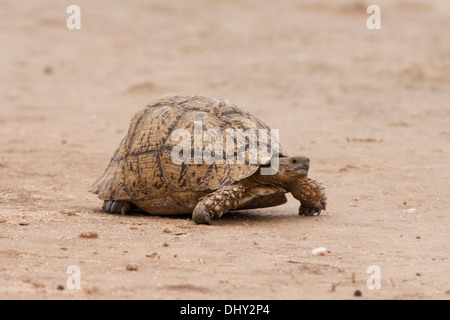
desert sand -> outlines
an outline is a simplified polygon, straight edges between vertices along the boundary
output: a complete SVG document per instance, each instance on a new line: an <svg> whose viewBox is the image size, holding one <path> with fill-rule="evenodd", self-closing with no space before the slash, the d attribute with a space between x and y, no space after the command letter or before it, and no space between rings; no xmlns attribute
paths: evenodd
<svg viewBox="0 0 450 320"><path fill-rule="evenodd" d="M368 1L354 1L184 1L75 1L81 10L81 29L68 30L66 23L70 1L0 1L0 299L450 299L450 183L450 3L446 1L376 1L381 10L381 29L369 30L366 25ZM189 217L123 216L103 213L100 200L87 189L102 173L123 136L133 115L149 102L166 93L198 94L229 99L280 130L281 144L292 153L306 155L312 160L309 176L322 182L328 191L328 210L317 217L298 216L298 202L290 196L287 204L278 207L229 213L209 226L195 224ZM80 289L70 287L71 267L79 268ZM311 255L312 250L323 246L328 250L324 255Z"/></svg>

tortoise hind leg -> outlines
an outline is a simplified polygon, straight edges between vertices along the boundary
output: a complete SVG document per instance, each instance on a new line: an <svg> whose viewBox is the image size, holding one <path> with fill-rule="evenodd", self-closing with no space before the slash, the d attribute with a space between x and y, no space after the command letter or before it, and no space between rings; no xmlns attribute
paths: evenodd
<svg viewBox="0 0 450 320"><path fill-rule="evenodd" d="M103 206L103 210L110 213L120 214L124 215L131 209L132 205L130 202L125 201L105 200Z"/></svg>
<svg viewBox="0 0 450 320"><path fill-rule="evenodd" d="M215 217L219 218L225 213L230 210L235 209L240 201L244 195L245 189L240 183L227 186L207 195L199 200L193 212L193 219L196 223L201 224L210 224L210 220Z"/></svg>

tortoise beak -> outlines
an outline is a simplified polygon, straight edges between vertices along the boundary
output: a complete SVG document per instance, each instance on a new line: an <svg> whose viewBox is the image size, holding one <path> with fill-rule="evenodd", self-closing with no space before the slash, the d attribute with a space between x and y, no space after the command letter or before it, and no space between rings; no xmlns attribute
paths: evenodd
<svg viewBox="0 0 450 320"><path fill-rule="evenodd" d="M310 160L308 157L302 156L296 156L298 157L293 157L290 162L294 165L294 171L302 174L307 175L308 172L310 167Z"/></svg>
<svg viewBox="0 0 450 320"><path fill-rule="evenodd" d="M309 171L310 165L310 159L306 157L305 156L303 162L302 160L301 169L302 169L307 172Z"/></svg>

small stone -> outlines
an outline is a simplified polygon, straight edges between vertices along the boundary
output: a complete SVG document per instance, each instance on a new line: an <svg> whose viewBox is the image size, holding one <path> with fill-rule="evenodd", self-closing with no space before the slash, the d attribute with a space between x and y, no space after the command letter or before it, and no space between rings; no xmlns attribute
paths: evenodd
<svg viewBox="0 0 450 320"><path fill-rule="evenodd" d="M356 290L354 293L354 296L357 297L361 297L362 296L362 292L360 290Z"/></svg>
<svg viewBox="0 0 450 320"><path fill-rule="evenodd" d="M54 71L52 67L50 66L45 66L43 69L43 71L44 73L50 75L51 73L52 75Z"/></svg>
<svg viewBox="0 0 450 320"><path fill-rule="evenodd" d="M61 291L65 289L63 285L58 285L57 288L57 290L61 290Z"/></svg>
<svg viewBox="0 0 450 320"><path fill-rule="evenodd" d="M411 208L404 211L404 212L408 214L413 214L417 213L417 209L415 208Z"/></svg>
<svg viewBox="0 0 450 320"><path fill-rule="evenodd" d="M319 255L321 256L325 255L328 251L325 247L320 247L318 248L317 248L313 250L312 250L311 254L315 256Z"/></svg>
<svg viewBox="0 0 450 320"><path fill-rule="evenodd" d="M21 226L27 226L29 223L26 221L20 221L19 224Z"/></svg>
<svg viewBox="0 0 450 320"><path fill-rule="evenodd" d="M89 239L97 239L99 235L97 234L99 233L93 232L81 232L79 235L80 238Z"/></svg>
<svg viewBox="0 0 450 320"><path fill-rule="evenodd" d="M138 269L138 265L136 264L127 264L126 266L126 270L129 271L137 271Z"/></svg>
<svg viewBox="0 0 450 320"><path fill-rule="evenodd" d="M170 228L166 227L163 229L164 234L165 233L172 233L172 230Z"/></svg>
<svg viewBox="0 0 450 320"><path fill-rule="evenodd" d="M94 286L92 287L84 288L84 291L88 294L96 294L100 293L100 289L98 287Z"/></svg>
<svg viewBox="0 0 450 320"><path fill-rule="evenodd" d="M146 257L151 258L155 258L160 259L160 256L156 253L158 252L154 252L151 254L147 254Z"/></svg>
<svg viewBox="0 0 450 320"><path fill-rule="evenodd" d="M65 210L60 210L59 212L64 215L69 216L75 216L77 215L76 210L68 209L63 209Z"/></svg>

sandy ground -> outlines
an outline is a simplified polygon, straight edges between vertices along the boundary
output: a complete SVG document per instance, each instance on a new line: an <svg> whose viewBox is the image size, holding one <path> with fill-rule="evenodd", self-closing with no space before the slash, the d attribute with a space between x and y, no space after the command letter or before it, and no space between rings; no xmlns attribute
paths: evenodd
<svg viewBox="0 0 450 320"><path fill-rule="evenodd" d="M73 1L0 1L0 299L428 299L450 299L450 217L450 3L446 1L376 1L381 9L381 30L366 29L367 7L373 3L359 1L284 1L133 1L133 5L118 1L76 1L81 9L81 30L66 29L67 8ZM102 173L135 112L160 95L172 92L224 97L254 113L281 131L281 143L293 153L306 154L312 159L310 177L322 181L328 190L328 211L316 217L297 216L298 202L290 196L288 204L274 208L228 214L210 226L196 225L187 217L116 216L101 212L101 201L86 190ZM81 290L67 288L67 268L72 265L80 267ZM369 266L379 267L380 289L368 290ZM329 251L325 256L312 256L311 250L325 246ZM96 239L79 238L82 232L97 232ZM362 291L362 297L354 297L355 290ZM135 263L136 271L126 270Z"/></svg>

